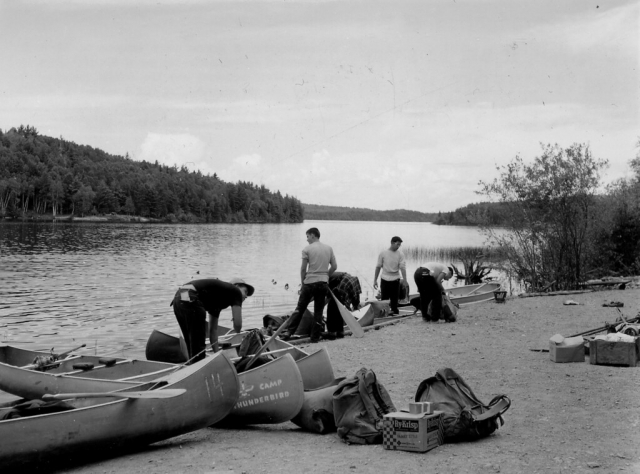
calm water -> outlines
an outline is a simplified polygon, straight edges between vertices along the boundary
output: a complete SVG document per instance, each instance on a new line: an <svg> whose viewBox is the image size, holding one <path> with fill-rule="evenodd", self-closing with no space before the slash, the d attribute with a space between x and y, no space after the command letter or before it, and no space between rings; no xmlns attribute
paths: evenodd
<svg viewBox="0 0 640 474"><path fill-rule="evenodd" d="M438 226L422 223L307 221L303 224L189 225L56 223L38 224L0 223L0 342L35 348L53 348L60 351L85 343L92 353L142 356L147 338L154 328L178 335L178 327L169 304L178 286L194 278L216 277L224 279L239 275L256 288L256 294L244 302L244 327L261 327L264 314L283 314L294 309L299 285L300 252L306 244L305 230L314 226L320 228L322 241L334 247L339 269L360 276L364 298L373 296L372 286L376 260L379 250L388 247L391 236L401 235L405 245L443 247L482 246L485 238L474 228ZM408 262L407 272L414 291L412 275L420 262ZM221 313L221 324L231 326L229 309Z"/></svg>

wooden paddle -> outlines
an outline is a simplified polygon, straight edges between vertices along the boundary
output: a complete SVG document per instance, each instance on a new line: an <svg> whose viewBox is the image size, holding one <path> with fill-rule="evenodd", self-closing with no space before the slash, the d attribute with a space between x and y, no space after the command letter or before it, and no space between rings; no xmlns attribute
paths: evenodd
<svg viewBox="0 0 640 474"><path fill-rule="evenodd" d="M79 393L46 394L42 396L42 400L62 400L76 398L101 398L108 397L134 399L138 399L142 398L149 399L155 399L172 398L181 395L186 392L186 389L167 389L163 390L139 391L107 392Z"/></svg>
<svg viewBox="0 0 640 474"><path fill-rule="evenodd" d="M329 291L334 299L341 315L343 319L351 331L354 336L358 338L364 337L365 331L355 318L337 298L330 289Z"/></svg>
<svg viewBox="0 0 640 474"><path fill-rule="evenodd" d="M489 284L488 283L484 283L477 288L466 295L463 296L469 296L475 293L485 286Z"/></svg>
<svg viewBox="0 0 640 474"><path fill-rule="evenodd" d="M288 325L291 320L291 316L289 319L282 324L280 326L276 331L265 343L258 351L257 353L252 356L253 357L248 363L245 369L245 371L249 370L252 365L256 362L258 358L267 348L270 344Z"/></svg>
<svg viewBox="0 0 640 474"><path fill-rule="evenodd" d="M84 347L86 347L86 344L83 344L75 348L59 354L56 354L55 357L58 360L62 358L63 357L65 357L71 353Z"/></svg>

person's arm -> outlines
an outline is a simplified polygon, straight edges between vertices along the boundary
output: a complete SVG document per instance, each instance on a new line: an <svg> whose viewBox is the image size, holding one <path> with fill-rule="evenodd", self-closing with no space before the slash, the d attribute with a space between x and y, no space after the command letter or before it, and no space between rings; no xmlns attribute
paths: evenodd
<svg viewBox="0 0 640 474"><path fill-rule="evenodd" d="M301 270L300 268L301 284L305 285L304 284L304 279L305 281L307 271L308 263L304 258L302 261Z"/></svg>
<svg viewBox="0 0 640 474"><path fill-rule="evenodd" d="M376 266L375 272L374 281L373 285L374 289L378 289L378 284L377 282L381 267Z"/></svg>
<svg viewBox="0 0 640 474"><path fill-rule="evenodd" d="M242 307L238 305L231 307L233 324L236 333L240 333L242 329Z"/></svg>
<svg viewBox="0 0 640 474"><path fill-rule="evenodd" d="M218 352L219 349L218 344L218 323L220 311L221 310L217 310L215 314L211 313L208 313L209 318L209 338L213 352Z"/></svg>
<svg viewBox="0 0 640 474"><path fill-rule="evenodd" d="M444 286L443 288L442 282L445 276L445 274L446 273L442 272L436 277L436 281L440 289L441 293L444 293L445 291Z"/></svg>
<svg viewBox="0 0 640 474"><path fill-rule="evenodd" d="M333 253L332 253L330 261L330 267L328 273L328 275L330 278L337 269L337 262Z"/></svg>
<svg viewBox="0 0 640 474"><path fill-rule="evenodd" d="M399 259L399 267L403 280L403 286L407 288L409 287L409 284L407 279L406 268L406 259L404 255L401 251L397 251L400 252Z"/></svg>
<svg viewBox="0 0 640 474"><path fill-rule="evenodd" d="M409 286L409 284L407 278L406 272L406 268L401 268L401 273L403 277L403 285L408 288Z"/></svg>

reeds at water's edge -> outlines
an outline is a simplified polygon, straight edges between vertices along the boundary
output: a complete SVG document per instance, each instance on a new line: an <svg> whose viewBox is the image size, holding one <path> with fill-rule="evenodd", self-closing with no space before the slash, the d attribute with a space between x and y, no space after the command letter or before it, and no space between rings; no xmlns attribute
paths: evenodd
<svg viewBox="0 0 640 474"><path fill-rule="evenodd" d="M459 262L463 258L475 257L480 260L489 264L496 265L504 260L504 255L498 249L482 247L438 247L416 246L404 246L402 250L406 258L411 261L415 261L421 263L432 261L447 263L454 263Z"/></svg>

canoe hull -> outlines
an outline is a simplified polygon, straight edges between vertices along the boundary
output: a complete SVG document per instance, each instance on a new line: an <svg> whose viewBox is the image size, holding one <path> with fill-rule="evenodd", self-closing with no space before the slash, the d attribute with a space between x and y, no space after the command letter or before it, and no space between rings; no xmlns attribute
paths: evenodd
<svg viewBox="0 0 640 474"><path fill-rule="evenodd" d="M271 342L268 351L262 354L269 357L273 351L273 357L280 357L288 352L296 362L303 379L304 389L311 390L330 382L335 379L334 373L331 361L329 357L328 351L324 348L312 354L310 354L295 346L287 342L276 338ZM146 346L158 346L168 340L178 338L155 330L151 334ZM230 348L223 351L232 361L236 360L238 356L236 348ZM162 348L157 349L156 354L167 353ZM232 340L233 343L240 343L237 338ZM160 333L163 337L157 337Z"/></svg>
<svg viewBox="0 0 640 474"><path fill-rule="evenodd" d="M97 392L105 392L123 389L131 389L138 386L142 383L167 375L175 371L176 366L172 364L131 359L115 358L114 365L108 366L100 362L103 358L96 356L76 356L60 362L59 366L44 372L24 369L20 367L30 364L36 355L46 355L46 352L31 351L9 346L0 346L0 389L8 393L29 399L36 399L41 398L43 394ZM90 364L95 367L90 370L79 370L72 367L78 364Z"/></svg>
<svg viewBox="0 0 640 474"><path fill-rule="evenodd" d="M116 399L112 398L67 400L77 408L69 411L0 421L0 460L15 462L27 460L31 462L51 456L93 449L101 451L114 450L152 443L209 426L225 417L237 402L239 391L239 382L235 368L225 355L217 354L165 377L168 384L162 388L183 388L187 391L178 397L158 399Z"/></svg>
<svg viewBox="0 0 640 474"><path fill-rule="evenodd" d="M230 414L222 422L237 425L282 423L288 421L298 414L304 401L304 388L302 376L295 361L289 353L281 357L259 367L238 374L240 385L239 399Z"/></svg>
<svg viewBox="0 0 640 474"><path fill-rule="evenodd" d="M468 285L446 289L446 291L452 301L460 306L487 301L494 299L494 291L499 290L501 286L500 283L486 283L484 284ZM415 298L419 298L419 294L410 294L410 300L414 300Z"/></svg>
<svg viewBox="0 0 640 474"><path fill-rule="evenodd" d="M314 390L327 384L335 380L335 376L330 358L326 348L323 348L316 352L296 361L303 380L304 390Z"/></svg>
<svg viewBox="0 0 640 474"><path fill-rule="evenodd" d="M461 306L469 304L487 301L494 299L494 294L493 292L500 289L500 283L485 283L483 284L469 285L452 288L446 290L453 302Z"/></svg>

